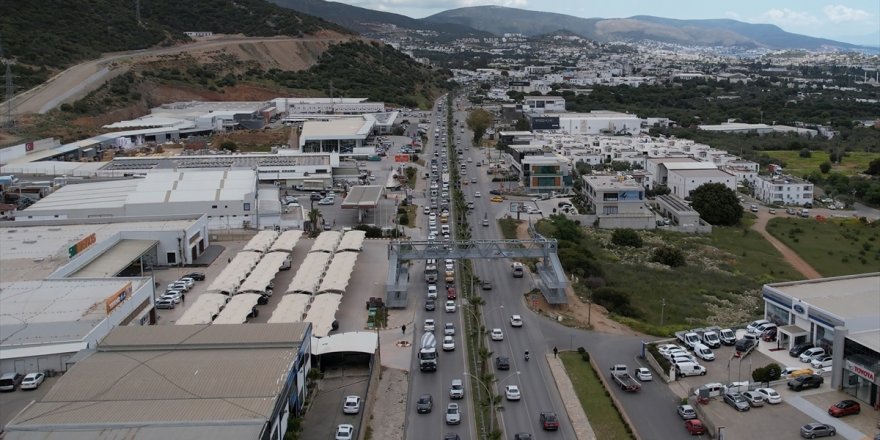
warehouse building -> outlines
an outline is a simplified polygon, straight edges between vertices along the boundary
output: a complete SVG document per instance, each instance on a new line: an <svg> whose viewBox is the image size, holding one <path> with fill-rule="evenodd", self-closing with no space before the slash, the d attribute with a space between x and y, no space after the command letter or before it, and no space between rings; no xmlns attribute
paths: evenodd
<svg viewBox="0 0 880 440"><path fill-rule="evenodd" d="M769 284L763 286L764 318L779 325L778 336L781 346L786 349L797 343L810 342L825 349L833 358L831 381L831 388L839 389L874 407L880 404L880 272L800 281Z"/></svg>
<svg viewBox="0 0 880 440"><path fill-rule="evenodd" d="M311 325L305 322L292 324L208 325L183 325L116 328L61 378L43 398L27 407L6 426L6 440L61 438L72 440L103 438L124 438L132 440L201 438L240 440L246 439L265 440L285 438L289 418L299 414L306 395L306 375L311 366Z"/></svg>

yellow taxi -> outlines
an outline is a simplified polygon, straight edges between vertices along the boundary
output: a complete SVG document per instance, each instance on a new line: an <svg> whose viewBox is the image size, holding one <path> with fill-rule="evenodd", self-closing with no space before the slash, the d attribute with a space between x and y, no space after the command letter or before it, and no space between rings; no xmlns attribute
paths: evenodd
<svg viewBox="0 0 880 440"><path fill-rule="evenodd" d="M499 203L504 201L504 197L496 195L491 198L491 202L497 202Z"/></svg>

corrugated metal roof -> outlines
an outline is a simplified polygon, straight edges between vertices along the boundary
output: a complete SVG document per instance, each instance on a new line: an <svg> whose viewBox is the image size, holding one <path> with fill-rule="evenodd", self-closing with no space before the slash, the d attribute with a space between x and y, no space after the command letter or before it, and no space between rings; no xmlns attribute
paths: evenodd
<svg viewBox="0 0 880 440"><path fill-rule="evenodd" d="M309 327L304 323L287 324L264 324L254 323L244 326L181 325L167 326L122 326L115 329L102 340L98 347L100 351L125 350L135 347L155 347L159 348L180 346L213 347L226 347L245 346L280 347L299 344Z"/></svg>
<svg viewBox="0 0 880 440"><path fill-rule="evenodd" d="M158 240L148 240L122 239L105 252L81 268L70 277L75 278L97 278L114 277L120 273L134 261L147 252L153 247L157 245Z"/></svg>

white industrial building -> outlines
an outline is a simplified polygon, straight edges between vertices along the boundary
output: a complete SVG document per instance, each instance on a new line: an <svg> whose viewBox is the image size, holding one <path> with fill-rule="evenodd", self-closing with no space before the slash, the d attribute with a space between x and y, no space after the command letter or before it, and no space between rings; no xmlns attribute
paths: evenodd
<svg viewBox="0 0 880 440"><path fill-rule="evenodd" d="M305 121L299 139L299 151L303 153L337 153L342 156L367 156L376 154L376 146L368 145L366 139L370 136L376 122L376 119L360 116L321 121Z"/></svg>
<svg viewBox="0 0 880 440"><path fill-rule="evenodd" d="M87 219L104 218L166 216L196 214L207 214L209 229L214 230L249 228L257 225L257 213L256 196L257 184L255 172L249 169L231 169L222 171L180 170L157 171L147 174L144 178L84 183L65 186L17 214L15 220ZM261 206L275 204L275 216L280 212L280 205L276 195L269 200L261 201Z"/></svg>
<svg viewBox="0 0 880 440"><path fill-rule="evenodd" d="M638 133L641 129L642 120L636 115L610 111L593 111L589 113L545 113L544 115L548 117L558 117L560 130L566 133L574 135L623 134L633 134Z"/></svg>
<svg viewBox="0 0 880 440"><path fill-rule="evenodd" d="M154 267L194 262L208 244L207 219L202 215L157 220L127 219L62 220L0 223L0 352L0 371L24 373L49 370L64 371L76 360L74 355L82 349L91 348L115 327L122 325L148 325L156 322L153 279L144 273Z"/></svg>
<svg viewBox="0 0 880 440"><path fill-rule="evenodd" d="M755 181L754 196L758 199L767 204L803 206L812 203L814 194L813 191L814 185L808 181L792 176L759 176Z"/></svg>
<svg viewBox="0 0 880 440"><path fill-rule="evenodd" d="M735 175L720 169L712 162L699 161L688 157L659 157L657 158L649 158L645 161L646 177L646 187L653 187L660 185L665 185L670 189L672 194L684 199L688 197L693 190L706 183L721 183L731 190L736 191L737 179Z"/></svg>
<svg viewBox="0 0 880 440"><path fill-rule="evenodd" d="M335 98L276 98L271 101L280 113L286 113L291 116L302 114L349 114L380 113L385 111L385 106L383 102L371 102L364 98L345 98L337 97Z"/></svg>
<svg viewBox="0 0 880 440"><path fill-rule="evenodd" d="M565 104L566 104L565 98L558 96L527 96L523 98L523 112L541 114L549 112L565 112L566 110Z"/></svg>

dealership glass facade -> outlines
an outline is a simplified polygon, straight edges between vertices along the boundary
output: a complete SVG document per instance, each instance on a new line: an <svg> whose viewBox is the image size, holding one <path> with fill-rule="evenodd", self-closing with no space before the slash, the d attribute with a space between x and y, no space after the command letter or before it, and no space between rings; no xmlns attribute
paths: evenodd
<svg viewBox="0 0 880 440"><path fill-rule="evenodd" d="M880 358L880 354L848 338L845 341L844 348L843 391L862 401L867 403L876 408L880 403Z"/></svg>

